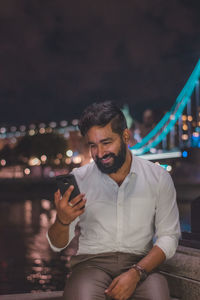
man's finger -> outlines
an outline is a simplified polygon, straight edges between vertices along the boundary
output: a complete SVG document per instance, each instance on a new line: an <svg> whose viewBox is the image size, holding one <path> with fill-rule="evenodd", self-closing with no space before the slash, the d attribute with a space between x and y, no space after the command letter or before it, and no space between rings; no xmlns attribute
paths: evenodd
<svg viewBox="0 0 200 300"><path fill-rule="evenodd" d="M85 211L84 207L83 209L78 209L80 210L76 211L74 215L76 218L83 214Z"/></svg>
<svg viewBox="0 0 200 300"><path fill-rule="evenodd" d="M76 206L82 199L85 195L86 194L79 194L79 195L72 199L70 202L73 206Z"/></svg>
<svg viewBox="0 0 200 300"><path fill-rule="evenodd" d="M64 194L62 198L63 199L66 201L67 200L68 201L72 192L74 188L73 184L72 186L71 184Z"/></svg>
<svg viewBox="0 0 200 300"><path fill-rule="evenodd" d="M118 278L115 278L110 285L105 291L107 293L111 291L117 284L118 282Z"/></svg>
<svg viewBox="0 0 200 300"><path fill-rule="evenodd" d="M60 200L60 190L58 189L54 194L54 198L55 206L57 207L58 204Z"/></svg>
<svg viewBox="0 0 200 300"><path fill-rule="evenodd" d="M79 210L83 208L85 206L86 200L87 199L82 199L78 202L79 203L74 206L75 210Z"/></svg>

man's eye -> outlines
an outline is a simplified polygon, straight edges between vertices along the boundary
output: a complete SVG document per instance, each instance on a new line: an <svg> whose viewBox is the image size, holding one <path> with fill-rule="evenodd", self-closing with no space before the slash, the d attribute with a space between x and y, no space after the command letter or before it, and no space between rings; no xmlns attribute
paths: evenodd
<svg viewBox="0 0 200 300"><path fill-rule="evenodd" d="M105 142L102 144L106 145L112 143L110 142Z"/></svg>

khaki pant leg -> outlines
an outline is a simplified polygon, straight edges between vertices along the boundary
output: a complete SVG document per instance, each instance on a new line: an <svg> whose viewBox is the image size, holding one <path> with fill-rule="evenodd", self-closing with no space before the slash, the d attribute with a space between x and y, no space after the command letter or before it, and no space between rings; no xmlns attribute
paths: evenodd
<svg viewBox="0 0 200 300"><path fill-rule="evenodd" d="M95 267L91 266L86 266L83 263L82 265L75 267L69 279L67 280L63 296L63 300L106 300L108 299L105 294L105 290L109 285L112 281L111 277L104 271Z"/></svg>
<svg viewBox="0 0 200 300"><path fill-rule="evenodd" d="M168 285L166 278L162 275L158 273L153 273L148 276L146 280L140 284L139 284L130 300L170 300L169 290Z"/></svg>

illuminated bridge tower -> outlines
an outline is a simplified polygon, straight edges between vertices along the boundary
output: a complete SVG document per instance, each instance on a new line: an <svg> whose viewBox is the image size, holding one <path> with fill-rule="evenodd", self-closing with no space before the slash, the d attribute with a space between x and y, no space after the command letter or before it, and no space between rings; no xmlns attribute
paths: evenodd
<svg viewBox="0 0 200 300"><path fill-rule="evenodd" d="M154 154L166 154L166 158L171 157L181 156L181 151L185 148L196 147L200 148L200 82L199 84L200 76L200 59L194 69L191 75L171 108L149 134L142 139L139 143L130 148L135 155L139 155Z"/></svg>

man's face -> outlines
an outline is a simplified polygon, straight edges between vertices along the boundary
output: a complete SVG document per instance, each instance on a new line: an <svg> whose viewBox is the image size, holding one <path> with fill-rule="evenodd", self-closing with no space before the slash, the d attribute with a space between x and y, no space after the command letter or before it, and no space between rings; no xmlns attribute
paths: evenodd
<svg viewBox="0 0 200 300"><path fill-rule="evenodd" d="M107 174L116 173L122 166L126 160L127 146L122 137L118 134L113 132L110 123L104 127L94 126L88 131L87 136L88 141L90 148L92 157L100 171Z"/></svg>

